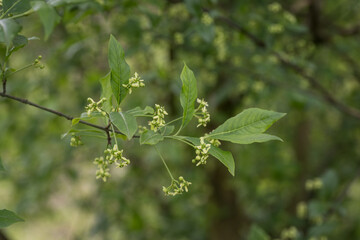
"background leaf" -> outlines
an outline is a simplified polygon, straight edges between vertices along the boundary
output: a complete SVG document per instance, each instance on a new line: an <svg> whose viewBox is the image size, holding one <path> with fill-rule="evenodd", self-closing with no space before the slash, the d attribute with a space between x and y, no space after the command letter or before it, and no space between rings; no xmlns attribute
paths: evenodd
<svg viewBox="0 0 360 240"><path fill-rule="evenodd" d="M41 1L32 1L31 4L33 10L37 12L43 25L45 33L45 40L47 40L52 32L56 24L59 23L60 19L59 15L57 13L53 7L45 2Z"/></svg>
<svg viewBox="0 0 360 240"><path fill-rule="evenodd" d="M184 66L180 77L182 81L182 90L180 96L180 102L183 109L183 116L181 128L185 127L190 121L192 119L194 112L194 104L196 100L197 96L197 86L196 79L192 71L188 68L186 64Z"/></svg>
<svg viewBox="0 0 360 240"><path fill-rule="evenodd" d="M233 142L243 144L249 144L255 142L263 142L271 140L281 140L280 138L270 135L264 134L260 134L265 131L275 122L287 114L281 113L259 109L260 108L251 108L245 110L241 113L227 120L221 125L205 137L210 138Z"/></svg>
<svg viewBox="0 0 360 240"><path fill-rule="evenodd" d="M3 165L1 157L0 158L0 172L4 172L7 170L3 167L5 166Z"/></svg>
<svg viewBox="0 0 360 240"><path fill-rule="evenodd" d="M4 209L3 209L1 210L0 211L0 228L3 228L11 225L17 222L20 222L25 221L19 217L14 213L8 210Z"/></svg>
<svg viewBox="0 0 360 240"><path fill-rule="evenodd" d="M110 115L110 119L113 124L119 129L119 131L126 135L129 140L132 138L136 131L137 131L138 127L136 120L136 118L132 115L125 112L111 112Z"/></svg>
<svg viewBox="0 0 360 240"><path fill-rule="evenodd" d="M125 60L125 56L124 51L121 46L119 42L117 41L113 35L111 34L108 49L108 60L111 71L111 85L113 93L116 99L118 104L120 104L127 94L128 90L121 85L127 84L129 80L130 76L130 68Z"/></svg>
<svg viewBox="0 0 360 240"><path fill-rule="evenodd" d="M7 12L7 14L13 14L11 15L23 13L27 11L31 8L30 4L30 0L4 0L2 1L3 7L3 12Z"/></svg>
<svg viewBox="0 0 360 240"><path fill-rule="evenodd" d="M17 34L21 29L21 27L15 20L11 19L3 19L1 20L0 21L0 42L1 42L5 43L8 48Z"/></svg>

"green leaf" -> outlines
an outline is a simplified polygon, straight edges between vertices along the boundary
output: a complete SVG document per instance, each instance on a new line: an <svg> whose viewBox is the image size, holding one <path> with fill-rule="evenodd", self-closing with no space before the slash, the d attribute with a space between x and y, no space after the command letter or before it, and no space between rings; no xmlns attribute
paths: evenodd
<svg viewBox="0 0 360 240"><path fill-rule="evenodd" d="M168 125L161 128L161 135L166 136L170 135L174 130L175 129L174 125Z"/></svg>
<svg viewBox="0 0 360 240"><path fill-rule="evenodd" d="M5 172L6 170L2 162L1 156L0 158L0 172Z"/></svg>
<svg viewBox="0 0 360 240"><path fill-rule="evenodd" d="M256 225L252 225L248 236L247 239L248 240L270 240L270 238L265 231Z"/></svg>
<svg viewBox="0 0 360 240"><path fill-rule="evenodd" d="M16 215L16 214L8 210L4 209L0 210L0 228L8 227L9 226L17 222L23 222L24 220Z"/></svg>
<svg viewBox="0 0 360 240"><path fill-rule="evenodd" d="M132 115L125 112L114 112L110 113L110 119L113 124L119 129L119 131L126 135L129 140L132 138L136 131L137 131L138 127L136 120L136 118Z"/></svg>
<svg viewBox="0 0 360 240"><path fill-rule="evenodd" d="M197 96L197 85L195 77L192 71L188 68L186 64L185 64L180 77L182 81L182 90L180 96L180 102L183 109L183 116L181 128L185 127L190 121L192 118L194 114L195 110L194 104L196 100Z"/></svg>
<svg viewBox="0 0 360 240"><path fill-rule="evenodd" d="M107 99L103 104L104 109L106 112L110 112L112 108L112 96L113 96L110 79L110 73L108 73L108 74L99 80L101 84L102 88L101 98L105 98Z"/></svg>
<svg viewBox="0 0 360 240"><path fill-rule="evenodd" d="M235 174L235 162L231 152L225 151L219 148L212 145L209 151L209 154L218 159L223 165L227 167L229 172L234 176ZM197 146L200 145L200 138L181 136L177 136L174 138L181 138L186 140Z"/></svg>
<svg viewBox="0 0 360 240"><path fill-rule="evenodd" d="M21 29L21 27L15 20L11 19L4 19L0 20L0 42L1 42L5 43L8 48L17 34Z"/></svg>
<svg viewBox="0 0 360 240"><path fill-rule="evenodd" d="M127 113L128 113L136 117L145 115L150 114L152 115L154 113L154 109L151 107L149 106L147 106L143 109L139 108L141 107L136 107L133 109L127 111Z"/></svg>
<svg viewBox="0 0 360 240"><path fill-rule="evenodd" d="M256 142L258 143L265 142L272 140L284 141L282 139L278 137L273 135L260 133L261 134L252 134L236 135L232 134L228 135L225 135L221 137L221 140L228 141L239 144L250 144Z"/></svg>
<svg viewBox="0 0 360 240"><path fill-rule="evenodd" d="M111 35L108 48L108 60L111 71L111 85L113 93L116 99L118 104L120 104L127 94L128 90L122 85L128 83L130 76L130 69L128 65L125 60L125 56L124 51L121 46L119 42L117 41L113 35Z"/></svg>
<svg viewBox="0 0 360 240"><path fill-rule="evenodd" d="M73 119L72 120L72 126L73 126L79 123L80 119L81 118L75 118Z"/></svg>
<svg viewBox="0 0 360 240"><path fill-rule="evenodd" d="M150 130L143 132L140 136L140 144L143 145L143 144L154 145L161 141L163 141L164 137L160 134Z"/></svg>
<svg viewBox="0 0 360 240"><path fill-rule="evenodd" d="M52 32L56 24L60 22L60 18L55 9L50 5L43 1L32 1L31 4L33 10L37 12L43 25L45 33L45 39L46 41Z"/></svg>
<svg viewBox="0 0 360 240"><path fill-rule="evenodd" d="M13 52L18 50L22 48L28 44L28 40L25 36L21 35L16 35L12 41L14 48L15 49L12 49Z"/></svg>
<svg viewBox="0 0 360 240"><path fill-rule="evenodd" d="M25 12L29 10L31 8L30 5L30 0L3 0L2 2L3 6L3 10L4 14L6 11L8 15L10 12L12 15L16 14L20 14Z"/></svg>
<svg viewBox="0 0 360 240"><path fill-rule="evenodd" d="M245 110L241 113L231 118L226 121L221 125L206 136L206 138L219 139L219 140L230 141L234 143L243 144L249 144L255 142L263 142L271 140L282 140L278 137L266 134L261 134L264 132L275 122L287 114L281 113L254 108L250 108Z"/></svg>

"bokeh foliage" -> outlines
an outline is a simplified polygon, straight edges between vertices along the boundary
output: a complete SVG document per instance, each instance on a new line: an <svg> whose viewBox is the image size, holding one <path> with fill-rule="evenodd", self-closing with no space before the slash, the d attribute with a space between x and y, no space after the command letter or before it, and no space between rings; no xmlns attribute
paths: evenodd
<svg viewBox="0 0 360 240"><path fill-rule="evenodd" d="M173 171L192 181L189 193L171 198L162 196L161 186L168 183L167 175L158 156L152 147L140 147L136 140L122 145L132 163L128 168L114 171L111 181L104 183L95 180L95 167L91 162L106 146L106 141L92 138L84 139L85 145L75 149L71 148L67 139L61 140L60 136L68 130L70 122L34 108L0 98L0 155L7 172L0 172L0 207L13 210L26 221L1 231L11 239L265 239L263 234L279 239L285 230L295 225L301 239L324 236L330 239L360 239L359 199L360 137L359 119L345 112L293 69L279 60L274 52L300 67L324 87L331 96L345 105L360 109L359 37L360 3L356 0L322 1L311 0L285 1L217 1L185 0L116 1L60 0L50 1L59 17L54 19L55 30L50 34L48 25L43 31L42 19L35 14L16 20L23 26L20 33L25 36L41 38L29 41L27 46L13 54L10 65L19 68L32 62L41 53L45 69L29 69L15 75L8 82L7 91L40 104L77 117L83 112L87 97L100 98L101 88L99 81L108 72L107 45L110 34L115 35L124 48L131 69L141 74L146 83L146 88L135 91L125 103L124 108L162 103L171 115L182 115L178 97L181 90L180 72L184 61L191 67L197 77L199 95L208 100L212 118L207 131L189 127L187 132L200 136L246 108L256 107L289 113L270 132L281 137L285 141L240 146L224 144L224 148L233 152L236 163L235 178L215 159L203 167L195 167L191 162L195 152L191 148L170 142L159 146ZM318 190L306 191L306 180L320 178L323 186ZM308 218L299 217L299 203L305 203L308 209ZM255 36L260 42L248 36Z"/></svg>

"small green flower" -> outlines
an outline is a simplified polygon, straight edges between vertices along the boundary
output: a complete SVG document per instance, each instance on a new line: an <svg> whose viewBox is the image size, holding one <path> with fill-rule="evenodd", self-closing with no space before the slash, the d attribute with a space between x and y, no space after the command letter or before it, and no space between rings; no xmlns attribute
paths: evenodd
<svg viewBox="0 0 360 240"><path fill-rule="evenodd" d="M127 84L123 84L122 86L128 89L130 95L132 92L132 88L138 88L143 87L145 86L144 82L145 81L141 79L137 72L135 72L134 77L132 77L130 78L128 83Z"/></svg>
<svg viewBox="0 0 360 240"><path fill-rule="evenodd" d="M80 146L78 145L83 145L82 141L81 140L80 136L76 136L73 132L70 142L70 146L75 147Z"/></svg>
<svg viewBox="0 0 360 240"><path fill-rule="evenodd" d="M89 103L85 108L85 109L87 112L88 116L90 116L92 112L96 111L101 113L104 116L106 116L106 112L102 110L102 105L106 100L106 98L103 98L96 102L91 98L90 97L87 99Z"/></svg>
<svg viewBox="0 0 360 240"><path fill-rule="evenodd" d="M188 192L188 188L192 183L187 181L181 176L177 179L179 180L172 179L171 185L167 187L166 188L164 185L162 189L166 196L174 196L178 194L181 194L185 192Z"/></svg>
<svg viewBox="0 0 360 240"><path fill-rule="evenodd" d="M198 119L198 123L197 127L202 126L206 127L207 123L210 122L210 115L207 109L208 105L208 103L202 99L197 99L197 103L199 103L199 106L197 110L201 110L200 115L201 116L197 115L196 116Z"/></svg>
<svg viewBox="0 0 360 240"><path fill-rule="evenodd" d="M202 164L206 164L206 161L209 155L209 153L208 153L211 147L211 144L209 144L205 143L204 138L205 137L201 137L200 140L200 144L201 145L193 147L195 148L196 157L192 160L192 162L197 164L195 165L198 166Z"/></svg>
<svg viewBox="0 0 360 240"><path fill-rule="evenodd" d="M209 141L211 144L212 145L216 147L220 146L221 144L221 142L217 139L210 139Z"/></svg>
<svg viewBox="0 0 360 240"><path fill-rule="evenodd" d="M168 113L166 112L164 107L157 104L155 104L155 111L153 116L153 120L149 122L151 129L152 130L156 132L157 131L159 127L161 127L165 125L165 119L164 121L165 115L168 115Z"/></svg>

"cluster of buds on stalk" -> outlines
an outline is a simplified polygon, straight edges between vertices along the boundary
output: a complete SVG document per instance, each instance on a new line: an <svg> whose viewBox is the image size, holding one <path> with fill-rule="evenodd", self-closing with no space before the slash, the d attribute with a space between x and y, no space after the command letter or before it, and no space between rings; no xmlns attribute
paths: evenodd
<svg viewBox="0 0 360 240"><path fill-rule="evenodd" d="M35 59L33 64L35 68L44 69L45 67L41 62L40 60L42 59L42 56L40 55Z"/></svg>
<svg viewBox="0 0 360 240"><path fill-rule="evenodd" d="M202 99L197 99L197 103L199 103L199 106L197 110L201 110L200 115L201 116L196 115L196 116L198 119L198 123L197 127L202 126L206 127L207 123L210 122L210 115L207 109L208 105L208 103Z"/></svg>
<svg viewBox="0 0 360 240"><path fill-rule="evenodd" d="M123 84L122 86L128 89L130 95L132 92L132 88L138 88L143 87L145 86L144 82L145 81L141 79L137 72L135 72L134 77L132 77L130 78L128 83L127 84Z"/></svg>
<svg viewBox="0 0 360 240"><path fill-rule="evenodd" d="M106 113L103 109L102 111L102 106L103 104L106 100L106 98L103 98L101 99L97 102L96 102L91 98L89 98L87 99L89 103L85 108L86 112L87 110L87 115L90 116L92 112L96 111L101 113L104 116L106 116Z"/></svg>
<svg viewBox="0 0 360 240"><path fill-rule="evenodd" d="M161 127L165 125L165 119L164 121L165 115L168 115L168 113L166 112L164 107L157 104L155 104L155 110L152 121L149 122L151 129L152 130L156 132L157 131L159 127Z"/></svg>
<svg viewBox="0 0 360 240"><path fill-rule="evenodd" d="M178 180L172 179L172 181L171 185L167 187L163 186L163 193L164 191L165 195L169 195L174 196L178 194L182 194L184 192L188 192L188 188L190 184L191 186L191 182L186 181L181 175Z"/></svg>
<svg viewBox="0 0 360 240"><path fill-rule="evenodd" d="M201 137L200 140L200 144L201 145L193 147L195 148L196 157L192 160L192 162L197 164L195 165L198 166L202 164L206 164L206 161L209 155L209 151L211 147L211 144L209 143L205 143L204 137Z"/></svg>
<svg viewBox="0 0 360 240"><path fill-rule="evenodd" d="M94 163L96 166L97 164L98 169L96 172L96 179L97 179L101 178L105 183L110 176L110 165L115 164L117 168L121 168L126 166L130 164L130 160L124 157L123 154L123 150L118 150L118 147L116 143L113 147L114 148L109 148L104 151L105 157L101 157L95 158Z"/></svg>
<svg viewBox="0 0 360 240"><path fill-rule="evenodd" d="M216 147L220 146L221 144L221 142L217 139L210 139L209 141L211 145L215 146Z"/></svg>
<svg viewBox="0 0 360 240"><path fill-rule="evenodd" d="M81 140L80 136L76 136L75 133L73 133L70 141L70 146L75 147L76 147L83 144Z"/></svg>

